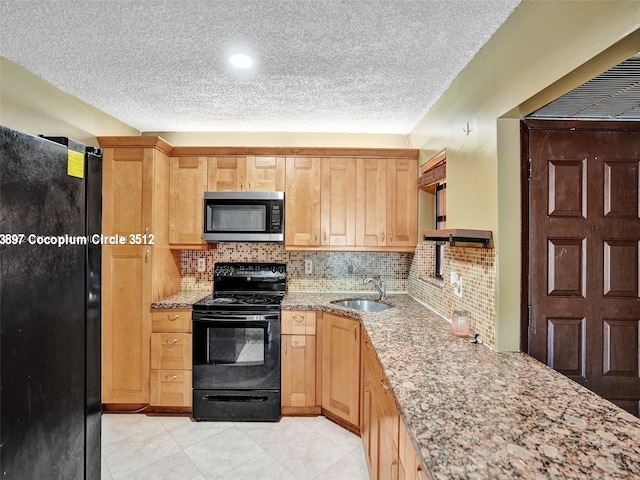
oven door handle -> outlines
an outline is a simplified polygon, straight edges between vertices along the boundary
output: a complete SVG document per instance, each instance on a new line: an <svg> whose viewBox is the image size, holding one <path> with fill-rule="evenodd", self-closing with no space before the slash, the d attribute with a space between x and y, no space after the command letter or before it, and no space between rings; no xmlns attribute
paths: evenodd
<svg viewBox="0 0 640 480"><path fill-rule="evenodd" d="M280 314L272 314L270 315L231 315L227 316L213 315L208 315L200 317L194 317L193 320L199 322L208 322L231 321L257 321L274 320L278 320Z"/></svg>

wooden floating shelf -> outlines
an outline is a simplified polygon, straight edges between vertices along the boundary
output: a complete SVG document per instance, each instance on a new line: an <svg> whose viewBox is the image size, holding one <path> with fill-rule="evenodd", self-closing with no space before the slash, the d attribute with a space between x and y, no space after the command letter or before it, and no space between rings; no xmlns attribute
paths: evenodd
<svg viewBox="0 0 640 480"><path fill-rule="evenodd" d="M458 229L442 229L440 230L430 230L422 232L422 237L424 241L431 241L444 243L448 243L453 246L480 248L491 248L492 238L492 232L484 230Z"/></svg>

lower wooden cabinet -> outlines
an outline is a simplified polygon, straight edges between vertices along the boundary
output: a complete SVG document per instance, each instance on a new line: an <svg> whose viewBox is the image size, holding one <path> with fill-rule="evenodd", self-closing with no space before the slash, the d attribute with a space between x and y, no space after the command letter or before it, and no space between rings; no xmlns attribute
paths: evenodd
<svg viewBox="0 0 640 480"><path fill-rule="evenodd" d="M192 402L192 374L191 370L151 370L151 405L162 407L190 407Z"/></svg>
<svg viewBox="0 0 640 480"><path fill-rule="evenodd" d="M399 479L399 466L398 444L399 438L399 416L392 393L367 335L364 333L362 343L362 409L363 413L362 418L361 433L365 456L368 466L371 480Z"/></svg>
<svg viewBox="0 0 640 480"><path fill-rule="evenodd" d="M283 414L288 415L297 414L306 415L319 414L321 410L316 398L317 380L316 311L286 311L282 311L281 330L282 334L281 341L281 409Z"/></svg>
<svg viewBox="0 0 640 480"><path fill-rule="evenodd" d="M359 427L360 393L360 321L355 319L324 312L322 323L322 406L323 410L355 427Z"/></svg>
<svg viewBox="0 0 640 480"><path fill-rule="evenodd" d="M192 354L191 309L152 310L152 326L150 356L150 392L150 406L155 407L190 408L192 403Z"/></svg>
<svg viewBox="0 0 640 480"><path fill-rule="evenodd" d="M150 315L152 267L150 259L150 247L125 245L127 246L103 246L102 252L102 404L147 404L149 400L149 342L151 331L151 315Z"/></svg>
<svg viewBox="0 0 640 480"><path fill-rule="evenodd" d="M433 478L429 471L425 471L421 465L417 454L412 444L405 426L404 422L400 421L399 427L399 480L427 480Z"/></svg>

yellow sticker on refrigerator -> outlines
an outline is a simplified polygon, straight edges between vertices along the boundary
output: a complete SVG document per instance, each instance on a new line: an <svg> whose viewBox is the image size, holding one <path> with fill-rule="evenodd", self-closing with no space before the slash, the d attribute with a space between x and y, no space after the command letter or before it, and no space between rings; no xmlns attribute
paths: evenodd
<svg viewBox="0 0 640 480"><path fill-rule="evenodd" d="M68 160L67 173L68 175L80 178L84 178L84 154L70 149L68 151Z"/></svg>

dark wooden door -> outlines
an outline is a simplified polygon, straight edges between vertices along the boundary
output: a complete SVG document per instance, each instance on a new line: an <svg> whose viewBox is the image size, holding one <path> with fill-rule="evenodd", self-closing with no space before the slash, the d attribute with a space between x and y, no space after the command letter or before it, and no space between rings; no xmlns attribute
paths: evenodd
<svg viewBox="0 0 640 480"><path fill-rule="evenodd" d="M529 161L529 179L524 188L528 196L523 199L528 205L528 231L524 242L528 252L528 292L529 316L528 351L534 357L636 415L640 414L640 267L640 122L548 121L525 121L523 125L523 141Z"/></svg>

